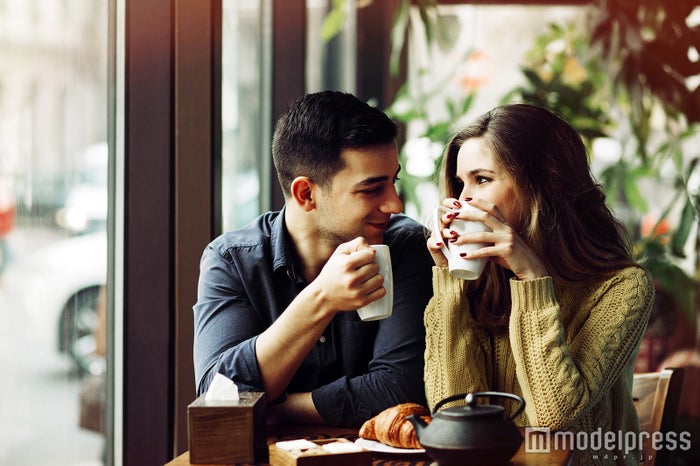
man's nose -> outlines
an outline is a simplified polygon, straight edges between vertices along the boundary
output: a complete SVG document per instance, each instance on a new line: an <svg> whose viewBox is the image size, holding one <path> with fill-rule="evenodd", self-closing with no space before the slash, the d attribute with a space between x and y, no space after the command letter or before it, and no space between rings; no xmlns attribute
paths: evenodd
<svg viewBox="0 0 700 466"><path fill-rule="evenodd" d="M403 204L401 200L395 187L393 189L389 190L390 192L382 207L382 211L395 214L396 213L401 213L403 210Z"/></svg>

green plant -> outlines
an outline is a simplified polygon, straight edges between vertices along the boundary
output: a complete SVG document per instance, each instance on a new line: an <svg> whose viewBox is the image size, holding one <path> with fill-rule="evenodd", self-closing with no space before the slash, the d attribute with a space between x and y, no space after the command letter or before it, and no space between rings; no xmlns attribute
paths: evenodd
<svg viewBox="0 0 700 466"><path fill-rule="evenodd" d="M581 132L589 146L599 137L611 137L619 142L620 157L601 172L600 178L612 207L622 213L628 227L635 235L635 251L639 259L644 261L660 287L692 323L695 318L696 268L687 266L687 251L698 229L698 200L689 181L697 166L698 156L686 142L699 134L697 90L690 90L686 79L696 66L688 62L688 48L698 40L698 31L683 21L690 14L689 1L667 6L662 0L646 0L634 3L621 0L601 0L593 7L590 28L595 32L590 36L571 25L564 27L554 25L537 39L522 69L526 82L506 95L505 100L517 98L550 108L568 120ZM641 188L643 182L670 192L670 202L652 200L661 212L647 235L640 232L640 223L650 218L648 193ZM661 234L656 233L662 224L666 230Z"/></svg>
<svg viewBox="0 0 700 466"><path fill-rule="evenodd" d="M700 134L700 87L691 88L689 77L700 75L700 62L689 59L700 40L700 28L687 20L696 6L695 0L668 2L661 0L642 0L635 2L620 0L599 0L591 24L590 48L602 56L606 74L610 77L609 99L617 104L626 119L628 140L623 142L624 151L619 161L604 172L602 178L612 201L621 200L637 212L645 214L649 206L637 187L645 179L661 180L660 173L665 172L665 185L673 191L670 203L662 208L657 225L676 217L676 227L662 235L639 236L637 249L660 286L674 299L692 324L695 319L695 305L697 258L692 269L682 267L689 245L698 232L698 197L689 181L697 166L700 153L686 141Z"/></svg>
<svg viewBox="0 0 700 466"><path fill-rule="evenodd" d="M526 56L526 62L520 67L526 81L509 92L503 97L502 101L522 100L548 108L564 118L576 128L584 137L588 145L594 138L607 136L612 124L609 114L609 101L603 98L601 91L606 81L606 74L601 70L599 58L590 52L585 35L579 26L572 24L550 24L548 30L536 38L532 48Z"/></svg>

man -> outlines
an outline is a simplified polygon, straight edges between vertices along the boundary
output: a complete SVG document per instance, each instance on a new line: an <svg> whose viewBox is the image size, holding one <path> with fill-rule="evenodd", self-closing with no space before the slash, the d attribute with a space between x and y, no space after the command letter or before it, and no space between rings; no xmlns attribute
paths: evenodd
<svg viewBox="0 0 700 466"><path fill-rule="evenodd" d="M396 141L397 126L382 112L343 92L326 91L308 95L294 103L277 124L271 149L286 203L279 212L267 212L242 229L226 233L209 243L202 256L195 316L194 359L198 395L205 391L217 371L232 379L243 391L265 391L269 403L268 422L302 422L355 427L387 407L406 402L425 403L423 380L424 330L422 313L431 295L431 260L425 247L421 225L400 213L403 207L394 185L400 170ZM370 243L390 245L394 279L394 315L382 321L361 322L355 310L386 295Z"/></svg>

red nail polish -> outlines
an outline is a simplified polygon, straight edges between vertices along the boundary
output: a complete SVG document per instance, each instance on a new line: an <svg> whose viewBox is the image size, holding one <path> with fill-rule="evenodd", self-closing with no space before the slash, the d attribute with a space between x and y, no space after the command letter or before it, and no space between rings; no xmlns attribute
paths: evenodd
<svg viewBox="0 0 700 466"><path fill-rule="evenodd" d="M437 243L436 244L437 247L442 247L443 245L443 243L441 242L439 242Z"/></svg>
<svg viewBox="0 0 700 466"><path fill-rule="evenodd" d="M449 241L453 243L457 241L457 238L450 238Z"/></svg>
<svg viewBox="0 0 700 466"><path fill-rule="evenodd" d="M451 220L452 219L456 216L456 213L448 213L447 216L447 218Z"/></svg>
<svg viewBox="0 0 700 466"><path fill-rule="evenodd" d="M458 236L458 233L455 231L450 231L450 234L454 236Z"/></svg>
<svg viewBox="0 0 700 466"><path fill-rule="evenodd" d="M466 257L467 255L467 253L463 252L461 254L460 252L460 257Z"/></svg>
<svg viewBox="0 0 700 466"><path fill-rule="evenodd" d="M472 199L471 197L467 197L463 200L466 202L470 202Z"/></svg>
<svg viewBox="0 0 700 466"><path fill-rule="evenodd" d="M461 203L458 201L456 200L452 203L457 207L461 207Z"/></svg>

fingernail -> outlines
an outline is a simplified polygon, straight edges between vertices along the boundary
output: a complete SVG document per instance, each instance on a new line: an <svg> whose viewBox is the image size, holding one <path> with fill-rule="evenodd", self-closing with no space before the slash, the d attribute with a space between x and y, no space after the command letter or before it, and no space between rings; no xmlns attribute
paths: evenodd
<svg viewBox="0 0 700 466"><path fill-rule="evenodd" d="M466 202L470 202L472 199L471 197L467 197L463 200Z"/></svg>
<svg viewBox="0 0 700 466"><path fill-rule="evenodd" d="M457 238L450 238L449 241L453 243L457 241Z"/></svg>
<svg viewBox="0 0 700 466"><path fill-rule="evenodd" d="M461 207L461 203L458 201L456 200L452 203L457 207Z"/></svg>
<svg viewBox="0 0 700 466"><path fill-rule="evenodd" d="M453 219L456 215L456 213L448 213L447 216L448 219Z"/></svg>
<svg viewBox="0 0 700 466"><path fill-rule="evenodd" d="M437 247L442 247L443 245L443 243L441 242L439 242L437 243L436 244Z"/></svg>
<svg viewBox="0 0 700 466"><path fill-rule="evenodd" d="M455 231L450 231L450 234L454 236L458 236L458 233Z"/></svg>
<svg viewBox="0 0 700 466"><path fill-rule="evenodd" d="M460 255L460 257L466 257L467 255L467 253L465 252L461 252Z"/></svg>

